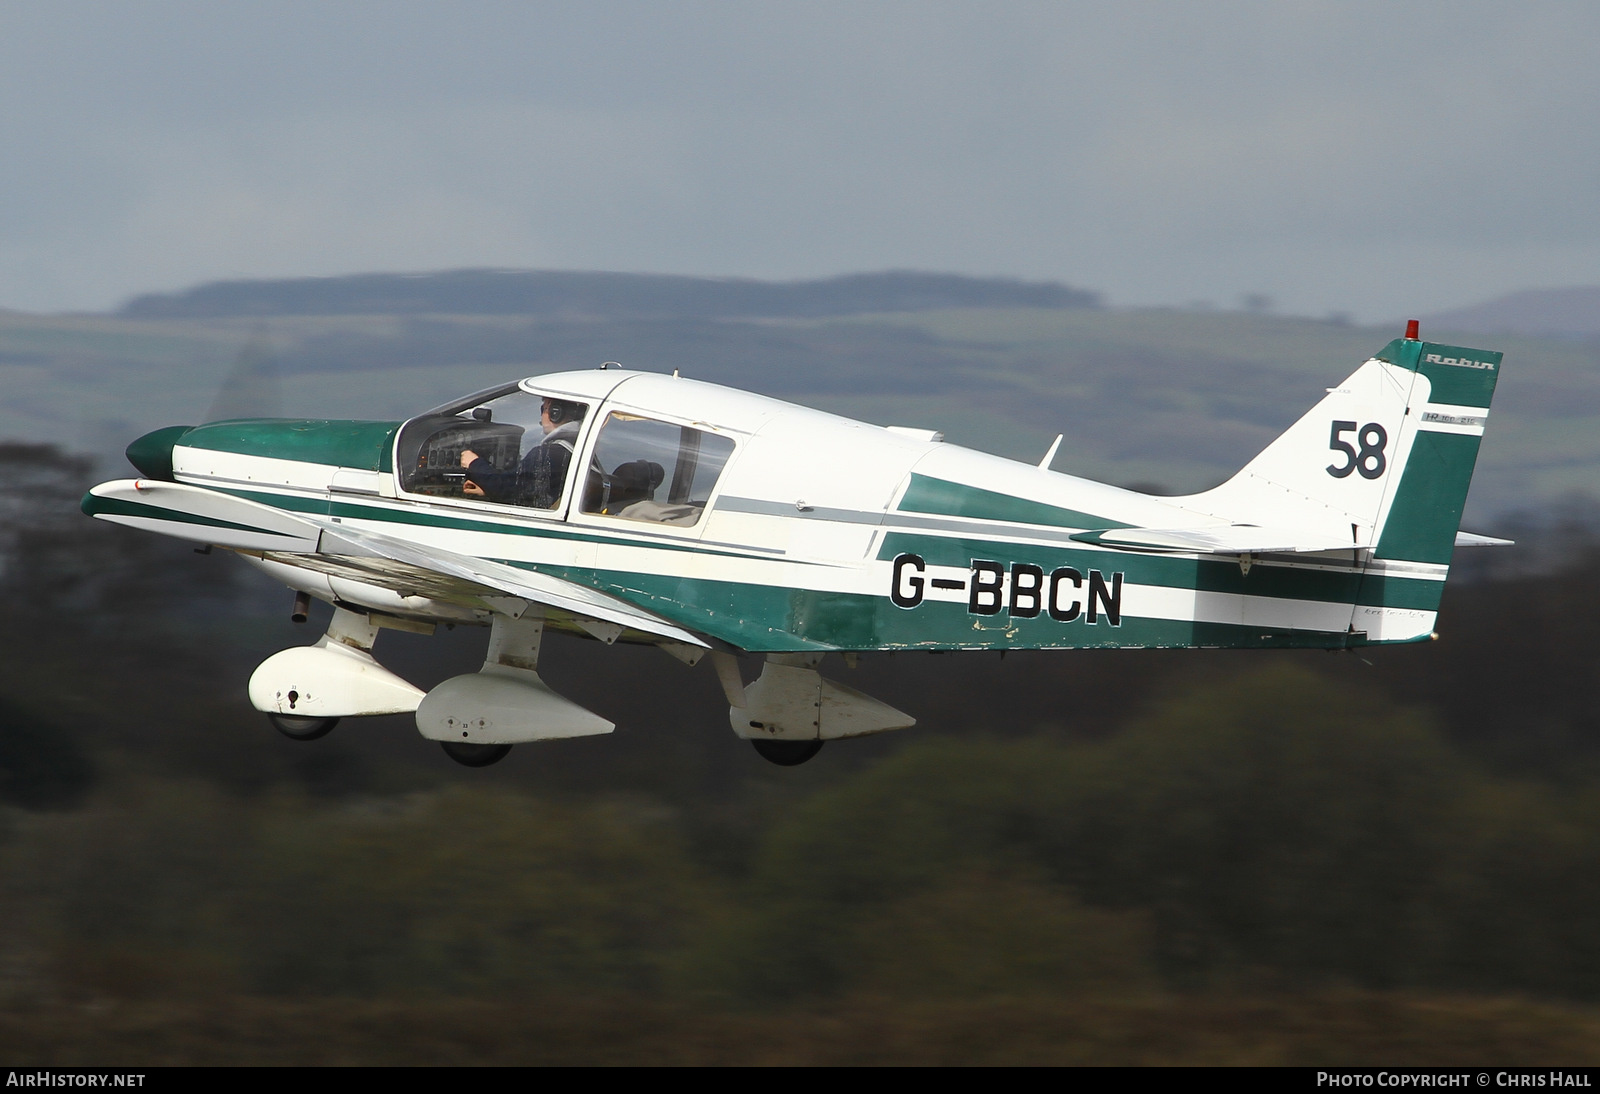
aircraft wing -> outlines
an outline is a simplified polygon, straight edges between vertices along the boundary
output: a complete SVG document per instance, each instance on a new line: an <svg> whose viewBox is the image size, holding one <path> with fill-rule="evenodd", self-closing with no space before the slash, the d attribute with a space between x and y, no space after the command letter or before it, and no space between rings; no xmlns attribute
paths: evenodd
<svg viewBox="0 0 1600 1094"><path fill-rule="evenodd" d="M259 553L279 561L374 584L408 595L479 600L508 614L518 614L523 604L536 603L588 620L637 631L700 648L709 648L705 641L688 631L607 593L550 575L333 523L325 518L288 512L244 498L185 484L141 479L112 481L95 486L83 499L81 509L90 516L206 544Z"/></svg>
<svg viewBox="0 0 1600 1094"><path fill-rule="evenodd" d="M320 556L331 556L366 575L363 580L381 579L388 571L387 566L363 567L360 559L385 560L467 584L481 595L515 598L701 648L709 648L709 644L692 633L606 593L547 574L405 541L391 536L312 519L322 532L316 552Z"/></svg>
<svg viewBox="0 0 1600 1094"><path fill-rule="evenodd" d="M144 479L110 481L93 487L83 498L79 507L88 515L111 522L197 542L241 550L302 552L315 549L320 531L297 515L232 495L183 484Z"/></svg>

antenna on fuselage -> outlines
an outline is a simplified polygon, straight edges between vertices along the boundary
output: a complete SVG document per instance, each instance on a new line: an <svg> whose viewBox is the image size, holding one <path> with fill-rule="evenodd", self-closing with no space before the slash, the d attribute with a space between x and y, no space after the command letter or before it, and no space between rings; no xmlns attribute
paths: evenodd
<svg viewBox="0 0 1600 1094"><path fill-rule="evenodd" d="M1058 434L1038 466L1042 470L1048 470L1051 463L1057 452L1065 434Z"/></svg>

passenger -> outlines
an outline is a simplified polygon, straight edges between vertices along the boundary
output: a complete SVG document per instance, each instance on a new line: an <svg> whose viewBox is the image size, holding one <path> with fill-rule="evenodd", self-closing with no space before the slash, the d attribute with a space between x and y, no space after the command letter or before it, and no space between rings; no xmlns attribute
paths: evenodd
<svg viewBox="0 0 1600 1094"><path fill-rule="evenodd" d="M460 462L466 473L463 489L464 496L545 509L553 508L559 503L574 450L579 427L586 410L585 404L546 397L542 403L540 424L544 434L540 443L528 451L514 470L502 471L470 449L462 451Z"/></svg>

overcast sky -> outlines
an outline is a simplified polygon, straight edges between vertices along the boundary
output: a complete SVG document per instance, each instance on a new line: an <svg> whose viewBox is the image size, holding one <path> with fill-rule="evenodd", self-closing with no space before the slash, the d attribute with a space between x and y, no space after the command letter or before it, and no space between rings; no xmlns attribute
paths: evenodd
<svg viewBox="0 0 1600 1094"><path fill-rule="evenodd" d="M1217 303L1262 291L1291 313L1382 319L1468 303L1524 288L1600 283L1600 4L910 2L737 3L72 3L0 1L0 307L42 311L109 308L130 295L217 279L488 266L623 270L785 279L900 267L1054 280L1103 292L1113 305Z"/></svg>

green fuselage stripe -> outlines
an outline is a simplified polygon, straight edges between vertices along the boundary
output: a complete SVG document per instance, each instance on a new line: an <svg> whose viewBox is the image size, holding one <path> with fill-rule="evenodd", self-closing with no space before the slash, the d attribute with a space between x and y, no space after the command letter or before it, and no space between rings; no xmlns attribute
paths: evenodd
<svg viewBox="0 0 1600 1094"><path fill-rule="evenodd" d="M1107 529L1130 527L1124 523L1077 511L914 473L907 491L896 507L897 511L912 512L1075 529Z"/></svg>
<svg viewBox="0 0 1600 1094"><path fill-rule="evenodd" d="M1006 567L1017 562L1039 565L1047 574L1059 567L1073 567L1086 574L1090 569L1122 572L1129 583L1246 596L1393 607L1427 607L1430 599L1436 607L1440 581L1391 575L1378 585L1379 593L1365 593L1362 571L1354 562L1348 571L1264 565L1255 565L1246 574L1234 558L1186 558L1130 552L1009 543L892 532L885 537L877 558L887 561L903 553L917 554L930 566L969 567L974 560L996 561Z"/></svg>
<svg viewBox="0 0 1600 1094"><path fill-rule="evenodd" d="M974 559L1038 564L1048 572L1060 566L1123 572L1131 583L1249 596L1411 608L1436 608L1441 581L1393 575L1364 583L1360 569L1354 565L1347 571L1257 565L1245 575L1235 560L1179 558L1100 549L1033 545L892 531L885 536L877 558L886 561L907 552L921 555L928 564L967 568ZM335 501L332 514L355 519L610 544L620 542L613 537L574 530L554 522L510 525L445 516L419 509L395 508ZM708 548L694 543L649 542L631 543L637 548L747 558L770 558ZM292 507L315 512L314 499L288 496ZM255 499L269 502L278 495L256 495Z"/></svg>
<svg viewBox="0 0 1600 1094"><path fill-rule="evenodd" d="M1004 615L974 616L960 603L927 602L912 610L896 609L885 596L828 592L741 584L710 579L540 566L539 570L599 589L695 630L752 652L792 652L822 649L866 651L888 649L1072 649L1138 647L1161 648L1342 648L1353 642L1345 633L1124 616L1119 627L1105 621L1062 623L1045 616L1022 620Z"/></svg>

